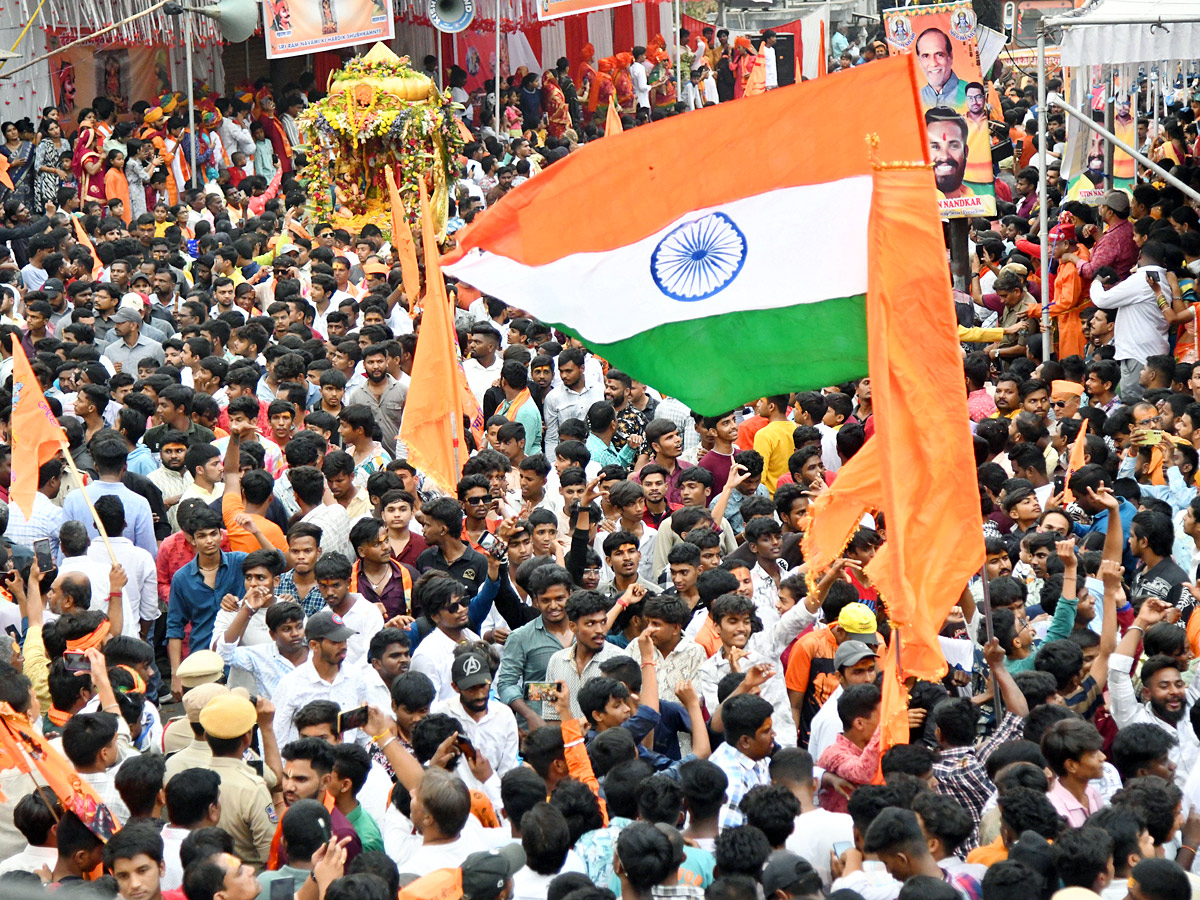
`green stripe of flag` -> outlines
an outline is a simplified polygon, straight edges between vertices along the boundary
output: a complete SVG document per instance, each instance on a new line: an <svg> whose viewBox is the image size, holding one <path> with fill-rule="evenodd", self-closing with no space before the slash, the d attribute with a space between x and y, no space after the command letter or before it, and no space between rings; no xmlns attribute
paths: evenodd
<svg viewBox="0 0 1200 900"><path fill-rule="evenodd" d="M865 294L785 307L746 311L659 325L631 337L608 344L596 343L563 324L555 326L579 339L592 351L619 369L688 405L694 411L703 415L719 415L761 396L819 388L866 376L868 371Z"/></svg>

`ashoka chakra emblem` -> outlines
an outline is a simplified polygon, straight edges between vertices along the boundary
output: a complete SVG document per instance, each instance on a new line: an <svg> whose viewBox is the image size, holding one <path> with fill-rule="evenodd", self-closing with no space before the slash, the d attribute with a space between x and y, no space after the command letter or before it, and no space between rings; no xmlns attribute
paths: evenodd
<svg viewBox="0 0 1200 900"><path fill-rule="evenodd" d="M692 302L708 298L721 291L737 277L745 261L747 244L745 236L731 218L720 212L714 212L694 221L681 224L664 236L652 253L650 261L651 275L662 292L673 299L686 302Z"/></svg>

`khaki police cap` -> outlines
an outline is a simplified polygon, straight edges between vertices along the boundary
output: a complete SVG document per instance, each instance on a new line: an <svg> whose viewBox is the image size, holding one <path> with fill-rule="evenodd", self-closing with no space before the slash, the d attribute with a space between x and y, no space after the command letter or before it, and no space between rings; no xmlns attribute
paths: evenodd
<svg viewBox="0 0 1200 900"><path fill-rule="evenodd" d="M176 673L185 688L192 688L200 685L218 681L223 675L225 663L216 652L209 650L199 650L190 654L180 665Z"/></svg>
<svg viewBox="0 0 1200 900"><path fill-rule="evenodd" d="M185 692L182 701L185 713L189 722L196 723L200 721L200 713L209 702L217 697L229 694L229 689L224 685L213 683L206 683L193 688Z"/></svg>
<svg viewBox="0 0 1200 900"><path fill-rule="evenodd" d="M230 694L213 698L200 713L200 723L207 734L219 739L231 739L240 737L250 731L257 722L257 714L254 706L246 697Z"/></svg>

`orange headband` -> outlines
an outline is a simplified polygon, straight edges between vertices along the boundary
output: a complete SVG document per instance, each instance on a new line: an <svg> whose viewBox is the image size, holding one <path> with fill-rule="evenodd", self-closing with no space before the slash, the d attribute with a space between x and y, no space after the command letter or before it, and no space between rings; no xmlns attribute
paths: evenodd
<svg viewBox="0 0 1200 900"><path fill-rule="evenodd" d="M80 638L68 640L65 648L70 651L82 651L92 648L98 648L109 634L110 624L109 620L104 620L93 632Z"/></svg>
<svg viewBox="0 0 1200 900"><path fill-rule="evenodd" d="M145 693L146 689L146 684L144 680L136 670L129 666L122 664L115 667L126 672L132 676L134 683L133 688L124 689L120 689L122 693Z"/></svg>

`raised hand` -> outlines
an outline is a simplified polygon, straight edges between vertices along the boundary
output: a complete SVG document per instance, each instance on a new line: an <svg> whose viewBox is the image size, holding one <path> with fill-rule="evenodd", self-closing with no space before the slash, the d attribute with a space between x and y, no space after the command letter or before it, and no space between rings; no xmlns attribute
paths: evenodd
<svg viewBox="0 0 1200 900"><path fill-rule="evenodd" d="M1100 562L1099 574L1106 590L1115 589L1119 588L1123 583L1123 579L1124 569L1117 560L1105 559ZM1184 587L1190 587L1185 584Z"/></svg>
<svg viewBox="0 0 1200 900"><path fill-rule="evenodd" d="M997 638L994 637L983 646L983 654L990 668L994 669L1005 664L1006 655Z"/></svg>

